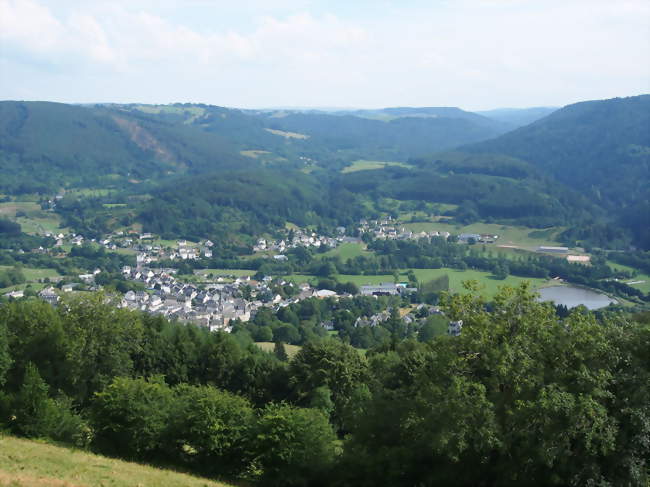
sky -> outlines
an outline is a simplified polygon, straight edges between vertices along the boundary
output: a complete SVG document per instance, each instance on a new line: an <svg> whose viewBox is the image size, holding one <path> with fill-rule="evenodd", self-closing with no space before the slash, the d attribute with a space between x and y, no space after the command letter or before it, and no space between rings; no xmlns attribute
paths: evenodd
<svg viewBox="0 0 650 487"><path fill-rule="evenodd" d="M376 108L390 106L457 106L474 111L502 107L559 106L585 100L637 95L650 92L650 0L233 0L0 0L0 99L43 100L73 103L159 103L192 102L244 108L291 107Z"/></svg>

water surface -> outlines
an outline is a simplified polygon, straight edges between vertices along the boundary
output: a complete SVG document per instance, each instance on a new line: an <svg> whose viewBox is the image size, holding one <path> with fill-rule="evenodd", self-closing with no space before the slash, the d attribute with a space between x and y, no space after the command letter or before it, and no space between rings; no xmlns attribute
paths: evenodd
<svg viewBox="0 0 650 487"><path fill-rule="evenodd" d="M569 308L573 308L582 305L586 306L588 309L593 310L605 307L611 303L618 302L604 294L596 292L591 290L573 286L554 286L552 287L543 288L538 291L540 295L539 301L553 301L557 305L561 304Z"/></svg>

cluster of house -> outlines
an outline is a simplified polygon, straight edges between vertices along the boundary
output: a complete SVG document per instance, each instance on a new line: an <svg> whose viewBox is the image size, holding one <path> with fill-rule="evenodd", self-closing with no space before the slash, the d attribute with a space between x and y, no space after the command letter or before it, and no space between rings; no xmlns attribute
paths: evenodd
<svg viewBox="0 0 650 487"><path fill-rule="evenodd" d="M354 327L376 327L389 320L391 315L391 307L384 310L371 316L362 316L357 318L354 323ZM443 314L439 307L425 304L419 304L415 310L419 314L422 310L426 311L425 315ZM460 336L463 323L460 319L459 321L449 321L448 326L447 333L452 336ZM413 311L401 317L402 321L407 324L415 323L418 319ZM320 325L328 329L334 329L332 322L325 322Z"/></svg>
<svg viewBox="0 0 650 487"><path fill-rule="evenodd" d="M306 283L299 284L296 296L286 299L272 292L272 284L293 285L281 280L265 277L260 282L247 277L234 277L229 283L222 278L199 285L182 282L175 278L176 269L164 269L141 267L132 268L126 265L122 270L126 279L145 284L146 291L129 291L123 296L122 306L164 316L205 326L212 330L231 331L231 321L238 320L245 322L252 318L261 307L270 307L276 310L282 307L313 297L322 298L339 296L336 292L329 290L316 290ZM250 298L245 300L242 286L247 286Z"/></svg>
<svg viewBox="0 0 650 487"><path fill-rule="evenodd" d="M211 258L213 255L212 248L214 244L209 240L196 244L190 243L184 240L179 240L176 244L176 248L169 247L165 247L158 245L151 245L146 243L137 245L131 248L137 251L136 260L136 265L146 265L156 261L167 260L196 260L202 258Z"/></svg>
<svg viewBox="0 0 650 487"><path fill-rule="evenodd" d="M85 240L83 236L73 233L61 233L63 232L55 233L51 232L47 232L43 234L45 237L49 237L55 240L53 248L59 248L66 244L74 245L79 246L83 244ZM37 251L45 251L41 246Z"/></svg>
<svg viewBox="0 0 650 487"><path fill-rule="evenodd" d="M239 279L229 283L215 282L199 286L189 283L184 283L175 278L176 269L172 269L125 266L122 271L125 279L145 284L146 291L129 291L122 297L121 306L164 316L168 318L192 322L216 330L230 331L230 321L237 319L247 322L257 309L264 304L260 301L248 301L242 298L239 288L245 280ZM253 289L254 293L259 292L259 289Z"/></svg>
<svg viewBox="0 0 650 487"><path fill-rule="evenodd" d="M367 296L378 296L399 295L408 294L413 292L417 292L417 288L409 288L406 283L381 283L374 285L364 285L360 287L360 294Z"/></svg>
<svg viewBox="0 0 650 487"><path fill-rule="evenodd" d="M345 232L345 227L339 227L337 230L340 234L337 238L319 235L315 232L308 231L298 228L289 232L286 238L273 241L262 238L259 239L253 248L253 252L259 252L272 251L282 253L289 249L301 246L306 247L319 247L324 246L332 248L336 247L339 243L343 242L345 237L341 233L341 228Z"/></svg>
<svg viewBox="0 0 650 487"><path fill-rule="evenodd" d="M416 240L422 238L441 237L448 238L451 234L445 231L417 232L413 232L400 225L389 216L379 220L369 220L362 219L358 228L360 234L369 233L373 235L375 239L388 240Z"/></svg>
<svg viewBox="0 0 650 487"><path fill-rule="evenodd" d="M462 233L458 235L458 241L462 243L494 243L499 237L498 235L490 234L466 233Z"/></svg>
<svg viewBox="0 0 650 487"><path fill-rule="evenodd" d="M360 234L369 233L373 235L375 239L390 240L417 240L423 238L441 237L446 239L451 236L450 232L444 231L414 232L400 225L389 216L379 220L369 220L362 219L358 228ZM499 237L493 234L461 233L458 237L459 243L494 243Z"/></svg>

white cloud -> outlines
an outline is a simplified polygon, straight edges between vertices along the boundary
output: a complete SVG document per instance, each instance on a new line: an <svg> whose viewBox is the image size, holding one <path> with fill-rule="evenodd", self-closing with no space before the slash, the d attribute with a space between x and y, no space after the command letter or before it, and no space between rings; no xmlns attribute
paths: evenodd
<svg viewBox="0 0 650 487"><path fill-rule="evenodd" d="M57 3L32 0L0 0L0 51L7 73L0 74L0 97L15 97L18 72L24 80L21 90L46 90L38 97L70 101L104 100L161 102L186 100L244 106L299 105L377 106L402 104L419 105L462 105L475 108L509 105L561 104L572 100L632 94L650 90L650 4L644 1L590 1L463 0L413 6L388 2L367 5L387 8L366 14L363 9L343 15L332 2L242 0L235 8L232 2L201 0L186 1L181 12L175 2L150 0L79 2L61 0ZM235 20L235 10L247 7L261 16ZM31 69L39 79L24 79L25 72ZM43 85L42 76L52 81Z"/></svg>

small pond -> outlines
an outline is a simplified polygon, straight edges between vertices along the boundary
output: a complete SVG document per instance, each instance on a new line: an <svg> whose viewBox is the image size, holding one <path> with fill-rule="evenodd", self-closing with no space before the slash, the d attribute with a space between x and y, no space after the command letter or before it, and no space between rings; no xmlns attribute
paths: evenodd
<svg viewBox="0 0 650 487"><path fill-rule="evenodd" d="M582 305L586 306L588 309L593 310L605 307L612 303L618 302L604 294L587 289L573 286L554 286L545 288L539 289L540 301L554 301L556 305L562 304L569 308L573 308Z"/></svg>

